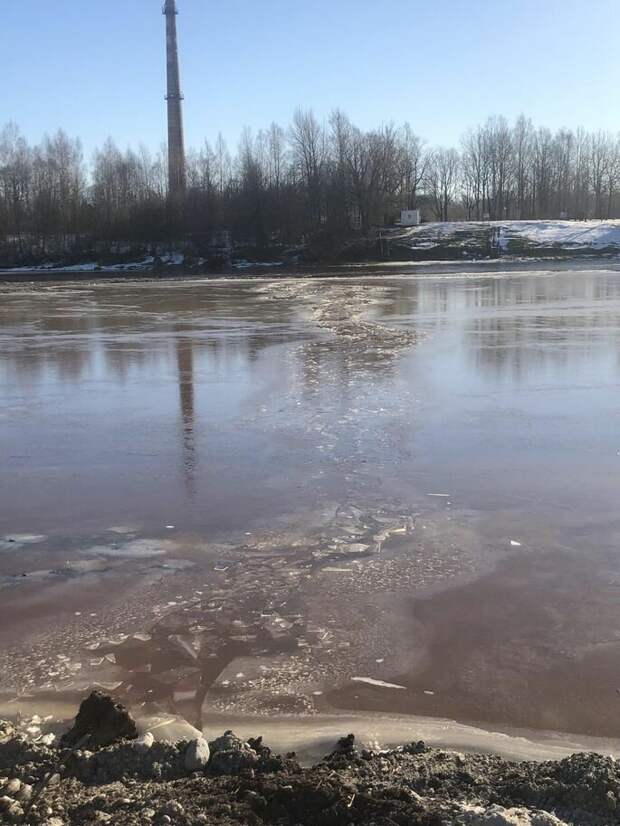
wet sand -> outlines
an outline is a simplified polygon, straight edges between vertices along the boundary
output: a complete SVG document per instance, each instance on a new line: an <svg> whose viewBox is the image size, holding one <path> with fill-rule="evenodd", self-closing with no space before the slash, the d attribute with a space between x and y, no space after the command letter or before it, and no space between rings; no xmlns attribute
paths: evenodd
<svg viewBox="0 0 620 826"><path fill-rule="evenodd" d="M0 689L6 702L61 702L96 683L112 690L141 713L179 714L193 725L206 725L210 715L309 715L398 712L510 731L516 729L618 738L620 616L617 517L620 275L610 269L582 270L583 264L534 272L434 274L309 281L176 282L4 287L0 312L0 440L4 467L0 480Z"/></svg>

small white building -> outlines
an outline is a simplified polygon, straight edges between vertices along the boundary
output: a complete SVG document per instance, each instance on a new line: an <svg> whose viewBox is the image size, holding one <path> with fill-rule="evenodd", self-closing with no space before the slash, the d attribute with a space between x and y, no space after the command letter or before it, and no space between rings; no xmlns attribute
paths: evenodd
<svg viewBox="0 0 620 826"><path fill-rule="evenodd" d="M400 225L408 227L420 225L420 209L407 209L401 211Z"/></svg>

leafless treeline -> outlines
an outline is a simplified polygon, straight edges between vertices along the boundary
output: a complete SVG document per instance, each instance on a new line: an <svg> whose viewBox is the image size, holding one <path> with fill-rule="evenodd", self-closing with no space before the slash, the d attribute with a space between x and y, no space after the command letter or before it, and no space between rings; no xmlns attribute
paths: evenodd
<svg viewBox="0 0 620 826"><path fill-rule="evenodd" d="M502 118L494 118L464 136L458 149L427 147L407 123L399 128L390 124L371 131L360 130L339 110L323 124L311 112L299 110L287 130L275 124L255 135L245 129L234 157L221 138L188 153L187 197L182 219L167 207L165 153L152 154L146 149L122 151L109 139L87 165L79 141L60 132L31 147L13 123L0 132L0 238L16 247L43 249L61 239L91 239L103 243L120 240L144 243L187 235L205 240L213 228L230 227L238 238L261 243L276 240L292 244L316 232L337 237L397 220L401 209L420 206L426 220L585 217L607 218L620 215L620 137L606 133L536 128L523 116L512 125Z"/></svg>

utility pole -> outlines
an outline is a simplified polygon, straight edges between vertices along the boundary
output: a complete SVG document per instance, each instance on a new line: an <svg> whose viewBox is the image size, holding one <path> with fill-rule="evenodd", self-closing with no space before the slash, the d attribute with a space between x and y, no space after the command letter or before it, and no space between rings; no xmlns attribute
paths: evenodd
<svg viewBox="0 0 620 826"><path fill-rule="evenodd" d="M176 6L176 0L166 0L163 10L166 20L167 77L168 143L168 165L169 197L171 202L180 206L185 193L186 183L186 177L182 105L183 96L181 91L178 50L176 17L178 13Z"/></svg>

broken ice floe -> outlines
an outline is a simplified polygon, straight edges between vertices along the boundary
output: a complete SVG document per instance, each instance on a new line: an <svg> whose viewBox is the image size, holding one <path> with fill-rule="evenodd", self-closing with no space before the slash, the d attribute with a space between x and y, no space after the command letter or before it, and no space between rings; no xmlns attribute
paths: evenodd
<svg viewBox="0 0 620 826"><path fill-rule="evenodd" d="M97 545L88 549L86 552L92 555L123 558L130 559L136 559L161 556L173 551L176 547L176 543L169 540L147 539L139 539L121 543L112 543L105 545Z"/></svg>
<svg viewBox="0 0 620 826"><path fill-rule="evenodd" d="M259 287L256 292L268 293L271 297L306 302L311 309L311 316L314 323L336 335L356 343L365 343L371 351L383 351L389 355L416 342L417 336L415 332L395 327L366 318L367 313L391 292L391 287L374 285L370 288L366 286L333 284L326 285L317 281L312 282L287 279Z"/></svg>
<svg viewBox="0 0 620 826"><path fill-rule="evenodd" d="M400 690L406 690L406 686L401 685L387 682L380 680L368 677L361 677L357 676L352 678L352 681L355 682L362 683L377 687Z"/></svg>
<svg viewBox="0 0 620 826"><path fill-rule="evenodd" d="M31 545L38 544L46 540L47 536L43 535L25 534L10 534L0 538L0 552L7 551L14 551L19 549L26 545Z"/></svg>

